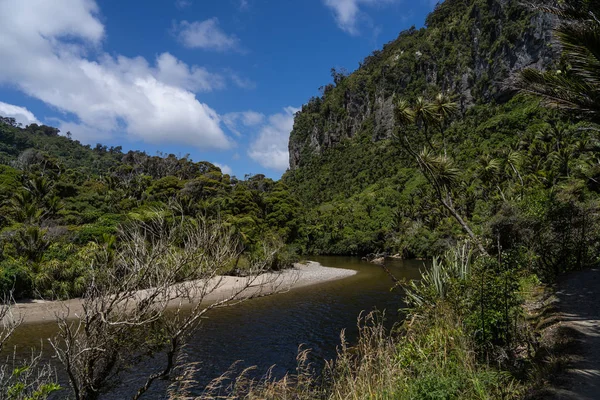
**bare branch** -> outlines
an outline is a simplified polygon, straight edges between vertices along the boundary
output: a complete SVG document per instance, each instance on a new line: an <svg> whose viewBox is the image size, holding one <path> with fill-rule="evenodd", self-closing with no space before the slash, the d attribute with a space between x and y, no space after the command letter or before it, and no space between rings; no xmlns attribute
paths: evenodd
<svg viewBox="0 0 600 400"><path fill-rule="evenodd" d="M165 355L164 366L148 377L133 398L137 399L147 392L156 380L169 378L176 365L177 358L189 337L198 329L201 320L210 310L278 291L281 281L279 273L266 273L277 250L265 245L259 255L250 260L247 276L238 278L224 278L221 273L231 267L240 256L241 246L232 231L219 221L196 220L166 217L164 212L157 211L150 221L125 224L118 235L118 244L115 249L99 248L90 269L90 278L82 301L81 312L75 315L75 320L69 320L70 310L58 316L59 335L50 341L57 357L66 370L75 399L96 399L118 374L148 355L160 353Z"/></svg>

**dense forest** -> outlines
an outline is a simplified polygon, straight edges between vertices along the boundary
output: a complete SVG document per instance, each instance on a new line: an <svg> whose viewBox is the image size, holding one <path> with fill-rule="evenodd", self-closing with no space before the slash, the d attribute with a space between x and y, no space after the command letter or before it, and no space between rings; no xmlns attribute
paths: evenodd
<svg viewBox="0 0 600 400"><path fill-rule="evenodd" d="M406 148L420 151L425 147L434 155L441 151L455 172L448 188L456 209L489 246L508 248L516 241L538 256L534 261L547 272L574 257L580 265L590 262L595 243L593 213L600 171L595 132L585 120L545 108L538 99L518 94L512 82L523 66L565 69L551 36L552 18L515 2L448 1L439 5L420 30L411 29L365 59L352 75L332 71L333 82L322 88L322 96L311 99L297 115L290 141L290 169L278 183L259 174L241 180L222 174L218 167L169 154L150 155L114 147L84 145L51 127L34 124L21 128L8 118L3 118L0 127L2 226L1 285L5 290L14 286L16 296L62 298L80 295L85 268L76 262L93 246L109 243L123 219L143 220L148 211L163 209L166 213L220 218L239 233L248 254L263 240L276 241L284 246L278 263L287 264L298 254L397 254L406 258L439 256L466 235L460 226L439 202L433 187L419 170L417 160ZM419 111L411 124L401 124L396 112L400 101ZM559 218L579 221L570 232L559 232ZM584 232L585 242L573 243ZM436 121L435 112L447 113ZM444 102L455 107L444 111Z"/></svg>
<svg viewBox="0 0 600 400"><path fill-rule="evenodd" d="M434 156L441 154L452 167L454 175L448 189L454 200L454 207L491 246L498 246L497 234L502 234L500 246L508 249L511 240L541 256L536 261L547 267L564 263L565 253L557 256L558 249L579 254L578 263L588 259L569 242L582 232L555 232L561 225L555 218L575 219L593 215L598 174L596 131L584 119L544 107L540 100L516 92L516 78L525 66L566 71L571 67L560 56L558 43L551 38L552 14L538 12L515 1L445 1L426 19L426 27L402 32L397 39L365 59L357 71L349 75L332 72L334 82L324 87L322 96L311 99L297 116L290 140L290 158L292 169L281 179L309 209L303 214L298 244L306 253L363 255L369 253L399 254L404 257L432 257L452 246L465 232L438 200L435 190L422 173L412 152L427 149ZM592 221L587 218L584 229L587 243L580 245L594 255ZM405 123L397 112L400 103L414 111L412 123Z"/></svg>
<svg viewBox="0 0 600 400"><path fill-rule="evenodd" d="M22 128L12 119L3 117L0 123L0 198L2 210L0 218L0 285L5 293L12 289L15 297L67 298L81 295L85 286L87 263L97 247L110 246L114 241L118 226L128 220L145 221L157 210L170 215L220 219L240 237L246 255L252 254L262 242L291 243L297 235L298 205L283 182L276 182L261 175L248 176L244 181L222 174L219 168L207 162L192 162L189 158L162 154L151 156L141 152L123 153L119 147L88 146L71 139L69 132L63 137L56 128L34 124ZM291 257L283 248L272 267L276 269L290 263ZM245 263L243 258L223 273L238 273Z"/></svg>
<svg viewBox="0 0 600 400"><path fill-rule="evenodd" d="M523 304L546 283L552 283L566 271L598 265L600 250L600 127L598 2L574 0L554 6L529 7L515 0L448 0L438 5L422 29L411 29L365 59L351 75L332 70L332 81L297 114L290 140L290 170L277 182L258 174L241 180L225 175L214 165L171 155L156 155L83 145L49 126L18 126L11 118L0 119L0 286L18 297L65 298L82 295L89 286L91 261L104 257L105 265L117 266L115 277L127 267L114 261L117 236L124 221L154 226L158 214L161 226L185 221L162 236L130 236L132 242L151 249L160 245L177 255L187 252L186 233L204 234L198 221L216 221L241 248L231 248L218 273L244 275L244 265L252 265L266 243L278 250L267 267L279 270L301 255L385 253L407 258L426 257L433 261L420 281L404 282L391 277L406 296L403 320L391 335L371 315L361 320L357 347L340 346L337 361L327 365L321 380L307 372L305 352L300 354L298 371L282 380L245 381L243 376L230 388L226 398L380 398L441 399L536 398L554 367L552 354L537 339L537 327L529 320ZM131 336L150 354L166 349L170 368L183 343L177 335L168 336L176 345L157 334L152 341L134 329L116 330L120 336L108 345L116 360L121 346L132 354L139 349L124 347ZM80 398L98 398L101 386L71 378L71 386ZM92 295L94 301L123 292L110 290ZM105 375L99 382L108 384L113 365L108 360ZM111 323L91 321L111 333ZM188 395L187 380L175 397ZM136 253L125 245L117 251ZM78 373L93 375L84 367Z"/></svg>

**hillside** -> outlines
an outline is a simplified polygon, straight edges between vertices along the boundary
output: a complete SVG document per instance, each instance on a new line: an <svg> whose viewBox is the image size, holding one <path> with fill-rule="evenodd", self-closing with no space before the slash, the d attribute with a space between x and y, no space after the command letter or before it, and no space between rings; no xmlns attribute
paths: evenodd
<svg viewBox="0 0 600 400"><path fill-rule="evenodd" d="M443 150L460 171L457 203L460 211L482 234L489 228L484 225L503 207L503 201L520 198L523 190L547 190L562 180L559 164L551 161L555 131L572 131L576 122L540 106L539 100L516 94L511 84L520 71L527 67L544 70L560 63L560 47L551 36L555 19L552 15L534 11L517 1L448 0L442 3L427 18L425 28L408 30L363 61L355 72L345 75L332 71L334 82L324 87L322 96L311 99L297 115L289 144L291 168L282 179L308 209L300 235L300 248L309 253L342 254L364 254L374 252L398 253L407 257L436 255L462 236L462 230L433 197L433 192L400 138L406 137L414 151L428 148L436 153ZM444 93L457 108L443 126L431 128L427 140L422 135L423 123L408 127L400 127L394 112L399 101L426 106L434 102L438 93ZM588 149L578 154L582 163L592 149L588 133L579 132L568 136L573 143L588 140ZM511 156L520 159L515 171L507 161ZM485 174L482 170L491 159L494 170ZM497 175L497 182L488 182L490 173ZM489 185L495 188L486 194Z"/></svg>
<svg viewBox="0 0 600 400"><path fill-rule="evenodd" d="M176 215L192 218L208 218L221 221L235 231L243 246L244 256L251 256L265 241L279 245L293 240L296 234L296 215L299 207L282 183L257 175L242 181L221 172L219 168L208 162L194 162L187 157L180 158L172 154L151 156L142 152L122 152L120 147L87 146L71 139L69 135L61 136L56 128L34 124L21 128L11 118L1 118L0 123L0 288L5 294L12 289L16 297L66 298L81 295L84 289L90 260L97 251L113 246L120 226L128 221L150 219L157 211L169 218ZM272 267L277 268L288 262L286 252L282 250ZM243 266L243 262L231 266L231 273Z"/></svg>
<svg viewBox="0 0 600 400"><path fill-rule="evenodd" d="M333 83L323 87L323 96L311 99L297 116L289 145L291 170L296 169L310 161L310 156L321 153L340 144L347 139L366 134L374 141L390 138L394 131L393 99L395 95L408 98L441 92L451 93L464 112L469 106L494 101L505 102L512 92L503 87L507 79L526 67L546 68L557 58L558 50L552 41L551 30L554 20L546 14L530 11L520 1L449 0L440 4L427 18L424 28L418 30L413 28L401 33L398 38L364 59L357 70L348 76L333 72Z"/></svg>

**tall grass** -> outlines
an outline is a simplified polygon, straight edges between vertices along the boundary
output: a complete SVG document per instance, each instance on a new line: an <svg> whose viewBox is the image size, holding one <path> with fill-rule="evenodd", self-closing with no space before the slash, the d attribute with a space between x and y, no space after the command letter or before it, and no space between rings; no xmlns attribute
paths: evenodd
<svg viewBox="0 0 600 400"><path fill-rule="evenodd" d="M510 398L515 388L510 382L509 377L477 364L470 342L462 329L462 324L453 314L451 310L441 307L435 313L413 321L401 335L387 334L382 325L370 314L361 321L360 333L357 345L351 348L342 346L334 364L330 364L331 387L326 398L333 399L472 399Z"/></svg>
<svg viewBox="0 0 600 400"><path fill-rule="evenodd" d="M372 313L360 316L358 320L358 341L352 347L347 343L344 330L341 334L341 342L335 359L327 363L323 372L317 376L307 362L308 354L306 350L299 352L297 371L280 379L273 379L270 373L260 380L250 379L248 369L237 375L229 372L209 385L200 399L293 399L352 400L431 399L458 400L511 399L520 397L522 386L514 380L510 374L493 369L476 354L478 345L468 320L474 312L479 316L479 309L467 310L464 305L474 304L471 298L476 291L472 286L479 282L481 260L474 260L470 245L465 243L449 251L441 258L434 259L431 268L422 271L422 280L405 284L409 318L391 332L386 331L379 314ZM496 297L486 295L486 299L494 302ZM171 399L189 398L180 396L180 392ZM487 263L495 260L486 258Z"/></svg>
<svg viewBox="0 0 600 400"><path fill-rule="evenodd" d="M269 372L262 380L249 379L250 368L235 376L230 371L211 383L200 397L191 397L184 391L172 391L170 399L241 399L314 400L318 399L339 400L446 399L506 399L517 398L518 391L508 375L493 370L477 363L471 345L462 328L462 324L451 311L442 307L433 314L413 321L401 334L387 332L377 314L372 313L359 317L359 337L356 345L349 347L342 332L336 359L327 363L321 377L315 375L307 362L308 350L299 351L297 371L280 379L273 379Z"/></svg>

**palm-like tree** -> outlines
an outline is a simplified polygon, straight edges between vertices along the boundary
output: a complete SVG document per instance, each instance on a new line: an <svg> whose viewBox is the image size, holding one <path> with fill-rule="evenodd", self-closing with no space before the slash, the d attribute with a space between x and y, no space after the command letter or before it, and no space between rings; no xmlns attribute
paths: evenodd
<svg viewBox="0 0 600 400"><path fill-rule="evenodd" d="M453 160L445 155L437 155L427 148L425 148L418 154L414 154L421 170L423 174L435 191L438 198L441 203L461 226L477 246L481 253L485 255L488 254L479 239L459 213L453 203L452 190L459 181L461 171L454 165Z"/></svg>
<svg viewBox="0 0 600 400"><path fill-rule="evenodd" d="M414 113L409 104L405 99L401 99L396 102L396 106L394 110L395 112L395 120L396 124L402 127L405 127L414 123L415 119Z"/></svg>
<svg viewBox="0 0 600 400"><path fill-rule="evenodd" d="M43 211L35 202L30 192L25 191L16 193L10 201L9 203L12 209L15 222L22 222L30 224L38 222L43 215Z"/></svg>
<svg viewBox="0 0 600 400"><path fill-rule="evenodd" d="M429 134L430 127L437 125L439 118L435 108L434 104L422 97L418 97L415 101L413 105L412 112L413 112L416 125L423 131L426 140L431 150L435 148L434 147Z"/></svg>
<svg viewBox="0 0 600 400"><path fill-rule="evenodd" d="M543 98L546 103L563 109L573 111L585 116L594 122L600 122L600 21L597 15L600 11L600 0L583 1L569 0L559 6L555 7L540 7L541 10L552 13L560 17L562 21L555 30L556 36L563 48L563 55L569 64L565 70L542 72L532 69L523 70L518 86L522 91L534 94Z"/></svg>
<svg viewBox="0 0 600 400"><path fill-rule="evenodd" d="M422 169L430 178L433 182L434 186L440 188L445 191L449 191L454 185L457 182L460 175L460 170L454 166L453 160L445 156L437 155L427 148L424 148L418 156L417 160Z"/></svg>
<svg viewBox="0 0 600 400"><path fill-rule="evenodd" d="M502 164L501 160L490 156L489 154L485 154L478 159L476 175L481 181L485 189L484 194L487 199L488 193L492 187L496 187L503 198L504 198L503 193L498 184L498 179L502 168Z"/></svg>
<svg viewBox="0 0 600 400"><path fill-rule="evenodd" d="M53 216L57 214L63 207L63 204L59 196L54 196L47 199L46 198L45 204L46 210L49 215Z"/></svg>
<svg viewBox="0 0 600 400"><path fill-rule="evenodd" d="M549 158L560 174L565 176L568 178L570 175L570 167L574 158L571 149L567 148L560 148L560 149L550 154Z"/></svg>
<svg viewBox="0 0 600 400"><path fill-rule="evenodd" d="M520 185L520 194L521 198L523 197L524 181L522 176L519 170L523 163L523 157L522 153L516 150L509 148L502 152L502 164L504 172L509 178L515 176L519 179Z"/></svg>
<svg viewBox="0 0 600 400"><path fill-rule="evenodd" d="M25 182L24 189L31 193L36 199L40 201L46 198L49 194L54 186L52 182L47 178L43 176L37 176Z"/></svg>
<svg viewBox="0 0 600 400"><path fill-rule="evenodd" d="M45 237L46 231L34 226L29 226L16 232L13 240L18 253L25 256L30 260L35 262L39 262L43 256L44 251L48 248L50 243Z"/></svg>
<svg viewBox="0 0 600 400"><path fill-rule="evenodd" d="M397 125L404 127L414 124L423 132L428 146L419 153L413 150L408 137L404 136L402 145L416 160L421 171L434 190L441 203L461 226L477 246L482 254L488 254L481 242L462 217L453 203L452 192L460 177L461 172L454 164L452 159L447 156L444 142L444 155L437 155L429 134L430 127L440 127L442 135L445 127L451 117L457 111L457 106L445 95L441 94L433 101L429 101L419 96L411 106L403 99L396 102L395 116Z"/></svg>
<svg viewBox="0 0 600 400"><path fill-rule="evenodd" d="M502 165L501 160L491 157L488 153L478 158L477 175L484 183L489 183L495 181L498 177Z"/></svg>
<svg viewBox="0 0 600 400"><path fill-rule="evenodd" d="M428 100L423 97L419 97L414 101L412 105L404 99L398 99L394 110L395 114L395 123L399 126L404 128L411 125L416 125L419 130L423 132L425 139L431 150L435 150L430 133L430 129L438 128L442 136L444 147L444 154L446 154L446 146L445 129L452 116L456 114L458 107L456 103L452 101L448 95L440 93L432 100Z"/></svg>
<svg viewBox="0 0 600 400"><path fill-rule="evenodd" d="M437 116L437 121L438 125L442 138L444 149L444 154L447 155L447 146L445 133L446 127L451 118L456 114L458 110L458 106L456 102L453 102L449 96L443 93L439 93L433 101L433 108Z"/></svg>

